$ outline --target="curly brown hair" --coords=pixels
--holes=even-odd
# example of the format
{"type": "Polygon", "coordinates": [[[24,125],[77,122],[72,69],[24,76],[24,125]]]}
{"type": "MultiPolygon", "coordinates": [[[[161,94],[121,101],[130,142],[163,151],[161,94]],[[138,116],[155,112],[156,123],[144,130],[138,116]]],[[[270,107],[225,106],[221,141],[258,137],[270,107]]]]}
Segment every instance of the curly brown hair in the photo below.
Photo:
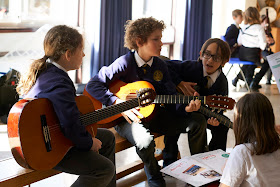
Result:
{"type": "Polygon", "coordinates": [[[144,43],[147,42],[147,38],[156,30],[161,29],[159,30],[164,30],[166,26],[165,25],[163,21],[159,21],[152,17],[148,17],[150,18],[140,18],[136,20],[129,20],[126,22],[125,29],[124,43],[124,47],[126,47],[130,50],[138,50],[138,47],[136,41],[138,39],[142,39],[140,40],[144,43]]]}

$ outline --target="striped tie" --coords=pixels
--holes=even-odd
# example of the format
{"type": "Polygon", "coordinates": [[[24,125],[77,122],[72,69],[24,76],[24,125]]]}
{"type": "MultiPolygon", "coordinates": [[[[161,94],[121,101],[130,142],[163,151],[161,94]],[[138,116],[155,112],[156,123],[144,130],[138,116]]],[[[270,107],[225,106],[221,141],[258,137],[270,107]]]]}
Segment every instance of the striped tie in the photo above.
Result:
{"type": "Polygon", "coordinates": [[[204,79],[204,88],[208,88],[208,85],[210,78],[211,80],[210,76],[205,76],[204,79]]]}
{"type": "Polygon", "coordinates": [[[150,67],[148,64],[143,64],[145,65],[141,66],[141,67],[143,71],[145,75],[150,67]]]}

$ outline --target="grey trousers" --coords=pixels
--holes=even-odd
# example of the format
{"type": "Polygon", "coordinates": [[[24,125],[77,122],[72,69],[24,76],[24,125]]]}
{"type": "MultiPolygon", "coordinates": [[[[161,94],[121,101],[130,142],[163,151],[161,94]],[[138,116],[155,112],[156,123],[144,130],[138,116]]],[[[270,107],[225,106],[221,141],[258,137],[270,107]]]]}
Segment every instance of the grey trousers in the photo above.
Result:
{"type": "Polygon", "coordinates": [[[92,151],[82,151],[75,149],[77,148],[72,148],[65,156],[62,160],[54,169],[64,172],[72,174],[79,175],[78,179],[70,186],[75,187],[115,187],[116,185],[115,157],[115,138],[112,132],[106,129],[98,129],[97,132],[96,138],[102,142],[102,147],[99,151],[99,153],[92,151]]]}

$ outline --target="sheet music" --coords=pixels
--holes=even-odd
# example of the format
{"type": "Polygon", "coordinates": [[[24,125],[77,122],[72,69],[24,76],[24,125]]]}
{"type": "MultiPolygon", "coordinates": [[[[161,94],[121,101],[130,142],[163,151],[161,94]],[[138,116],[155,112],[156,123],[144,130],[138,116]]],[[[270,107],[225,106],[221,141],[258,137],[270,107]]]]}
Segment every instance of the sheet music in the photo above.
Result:
{"type": "Polygon", "coordinates": [[[229,154],[221,150],[214,150],[216,151],[212,151],[191,156],[185,157],[169,165],[160,171],[164,173],[179,179],[185,182],[194,186],[199,186],[221,179],[222,169],[223,168],[229,155],[229,154]]]}
{"type": "Polygon", "coordinates": [[[280,93],[280,52],[279,52],[272,54],[268,56],[267,57],[268,62],[270,66],[273,76],[274,74],[275,80],[279,91],[280,93]]]}

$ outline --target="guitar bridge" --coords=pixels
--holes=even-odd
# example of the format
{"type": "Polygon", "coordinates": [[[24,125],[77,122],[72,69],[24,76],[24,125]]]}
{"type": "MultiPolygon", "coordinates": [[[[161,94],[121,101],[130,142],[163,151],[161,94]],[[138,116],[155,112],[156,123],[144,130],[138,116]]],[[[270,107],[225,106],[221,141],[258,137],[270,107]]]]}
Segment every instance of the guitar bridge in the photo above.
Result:
{"type": "Polygon", "coordinates": [[[47,152],[50,152],[52,150],[51,141],[50,143],[51,139],[49,129],[47,123],[46,116],[44,115],[42,115],[40,116],[41,120],[42,131],[44,136],[44,140],[47,152]]]}

